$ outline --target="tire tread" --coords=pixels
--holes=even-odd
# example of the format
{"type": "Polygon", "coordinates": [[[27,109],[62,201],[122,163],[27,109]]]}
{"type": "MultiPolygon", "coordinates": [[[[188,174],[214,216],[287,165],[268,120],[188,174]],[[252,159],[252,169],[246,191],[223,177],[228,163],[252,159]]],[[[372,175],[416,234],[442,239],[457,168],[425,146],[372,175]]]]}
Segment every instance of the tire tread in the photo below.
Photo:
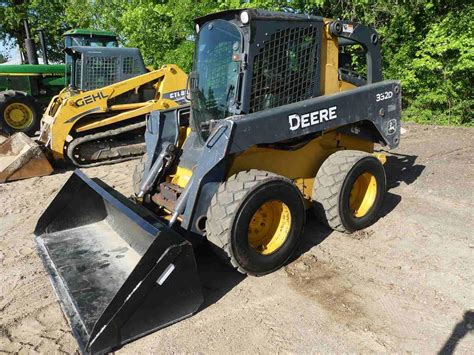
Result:
{"type": "Polygon", "coordinates": [[[135,166],[134,171],[132,177],[132,184],[134,193],[137,194],[140,190],[142,180],[144,176],[145,172],[146,163],[149,156],[145,153],[140,159],[135,166]]]}
{"type": "Polygon", "coordinates": [[[355,150],[342,150],[334,153],[327,158],[323,163],[317,174],[314,182],[312,195],[313,203],[313,208],[318,219],[326,224],[333,229],[341,232],[350,233],[343,225],[339,212],[339,194],[343,185],[345,177],[355,164],[362,159],[371,156],[369,153],[355,150]]]}
{"type": "Polygon", "coordinates": [[[224,261],[243,274],[247,274],[247,272],[239,266],[232,253],[230,239],[231,230],[235,215],[239,207],[253,189],[259,185],[268,182],[268,180],[283,180],[292,183],[292,181],[279,175],[270,172],[253,169],[252,170],[242,171],[228,178],[228,180],[221,184],[211,201],[207,214],[206,229],[208,241],[215,245],[217,254],[224,261]]]}

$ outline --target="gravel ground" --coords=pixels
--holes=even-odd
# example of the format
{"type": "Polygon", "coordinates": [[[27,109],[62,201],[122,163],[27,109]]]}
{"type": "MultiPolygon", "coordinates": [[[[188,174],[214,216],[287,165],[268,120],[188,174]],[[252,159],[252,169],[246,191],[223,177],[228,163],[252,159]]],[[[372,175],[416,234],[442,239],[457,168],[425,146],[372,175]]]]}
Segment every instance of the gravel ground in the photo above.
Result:
{"type": "MultiPolygon", "coordinates": [[[[349,235],[333,232],[319,224],[308,214],[303,244],[292,262],[277,272],[261,278],[244,277],[230,270],[205,253],[197,257],[205,295],[205,304],[195,316],[125,346],[118,353],[307,353],[374,352],[419,353],[452,352],[468,354],[474,352],[474,254],[474,205],[474,129],[425,126],[406,124],[400,147],[389,155],[386,166],[389,183],[389,191],[379,221],[365,230],[349,235]]],[[[36,221],[60,187],[64,184],[71,172],[62,172],[49,176],[0,185],[0,352],[39,353],[77,353],[77,345],[61,311],[40,260],[36,253],[32,235],[36,221]]],[[[135,161],[84,170],[86,174],[103,180],[126,195],[130,194],[131,174],[135,161]]]]}

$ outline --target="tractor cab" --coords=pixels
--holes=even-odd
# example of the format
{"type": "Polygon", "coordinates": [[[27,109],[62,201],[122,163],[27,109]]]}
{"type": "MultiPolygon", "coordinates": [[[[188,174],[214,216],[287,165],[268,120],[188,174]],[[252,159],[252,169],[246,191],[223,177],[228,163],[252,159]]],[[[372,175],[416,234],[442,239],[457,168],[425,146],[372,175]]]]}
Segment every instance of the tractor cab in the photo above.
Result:
{"type": "Polygon", "coordinates": [[[146,69],[139,49],[135,48],[99,48],[79,46],[74,46],[65,48],[65,53],[70,60],[69,87],[75,90],[85,91],[100,88],[146,73],[146,69]]]}
{"type": "Polygon", "coordinates": [[[368,27],[348,21],[330,20],[323,17],[289,13],[276,13],[264,10],[246,9],[225,11],[196,19],[196,42],[194,58],[193,71],[190,75],[190,87],[192,118],[194,128],[205,142],[213,126],[220,120],[231,116],[254,113],[287,105],[320,96],[350,90],[356,87],[382,81],[381,60],[377,33],[368,27]],[[361,73],[356,71],[351,66],[355,52],[354,47],[359,47],[365,64],[358,66],[365,70],[361,73]]]}

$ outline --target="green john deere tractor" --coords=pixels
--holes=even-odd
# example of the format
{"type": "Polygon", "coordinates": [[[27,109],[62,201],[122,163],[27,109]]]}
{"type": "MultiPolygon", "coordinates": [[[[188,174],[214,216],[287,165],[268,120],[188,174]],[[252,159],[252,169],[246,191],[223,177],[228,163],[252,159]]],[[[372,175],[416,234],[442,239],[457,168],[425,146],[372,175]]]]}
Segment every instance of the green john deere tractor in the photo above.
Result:
{"type": "MultiPolygon", "coordinates": [[[[65,64],[48,64],[46,43],[43,32],[39,30],[39,35],[43,57],[43,64],[38,64],[38,57],[34,43],[30,36],[30,30],[25,20],[25,30],[27,38],[25,42],[29,64],[9,65],[0,65],[0,130],[8,134],[22,132],[31,136],[38,130],[43,111],[53,97],[65,87],[67,82],[68,69],[71,59],[66,56],[65,64]]],[[[64,33],[65,47],[78,46],[105,47],[118,47],[117,37],[113,32],[84,29],[73,29],[64,33]]]]}

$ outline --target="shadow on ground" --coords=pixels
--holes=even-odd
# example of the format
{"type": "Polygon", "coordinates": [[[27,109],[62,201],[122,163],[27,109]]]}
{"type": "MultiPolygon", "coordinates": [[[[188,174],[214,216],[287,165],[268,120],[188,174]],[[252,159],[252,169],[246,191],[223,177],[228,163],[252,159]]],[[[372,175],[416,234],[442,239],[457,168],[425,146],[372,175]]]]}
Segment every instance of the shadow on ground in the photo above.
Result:
{"type": "MultiPolygon", "coordinates": [[[[204,295],[204,303],[200,310],[201,311],[213,304],[223,297],[236,286],[247,277],[220,262],[209,247],[205,243],[196,250],[196,257],[204,295]]],[[[389,190],[399,186],[402,182],[408,185],[414,182],[421,174],[426,166],[417,164],[416,163],[417,156],[406,155],[402,154],[392,154],[387,156],[387,161],[385,165],[387,176],[387,189],[389,190]]],[[[295,253],[288,262],[288,264],[294,261],[311,249],[321,243],[332,233],[332,229],[323,224],[318,222],[311,209],[306,212],[306,219],[305,230],[302,237],[303,239],[295,253]]],[[[401,196],[387,191],[384,203],[380,211],[379,217],[381,218],[392,212],[401,201],[401,196]]]]}
{"type": "Polygon", "coordinates": [[[381,208],[379,215],[380,218],[384,217],[392,212],[401,201],[402,197],[389,191],[397,187],[402,183],[409,185],[415,182],[425,169],[425,165],[417,164],[416,163],[418,156],[401,154],[396,153],[392,153],[387,156],[387,161],[384,166],[386,171],[387,181],[387,191],[384,202],[381,208]]]}
{"type": "MultiPolygon", "coordinates": [[[[204,297],[204,302],[199,311],[202,311],[222,298],[242,281],[247,277],[232,268],[222,263],[207,244],[208,243],[204,243],[196,249],[195,254],[204,297]]],[[[308,211],[303,239],[298,248],[287,263],[288,264],[296,260],[310,249],[324,241],[332,232],[330,228],[317,222],[313,216],[312,211],[308,211]]]]}
{"type": "Polygon", "coordinates": [[[195,252],[199,275],[201,281],[204,300],[203,304],[198,312],[203,310],[215,303],[224,296],[246,278],[246,276],[236,271],[219,260],[209,246],[204,242],[195,252]]]}
{"type": "Polygon", "coordinates": [[[391,153],[387,156],[387,160],[385,164],[385,168],[387,177],[387,190],[400,186],[401,182],[406,183],[404,184],[409,185],[416,181],[419,176],[421,175],[425,168],[425,166],[420,164],[415,164],[418,156],[414,155],[408,155],[396,153],[391,153]]]}
{"type": "Polygon", "coordinates": [[[474,310],[470,310],[465,312],[462,320],[456,324],[450,336],[444,345],[440,350],[438,354],[443,355],[453,354],[456,347],[461,339],[469,333],[474,333],[474,310]]]}

